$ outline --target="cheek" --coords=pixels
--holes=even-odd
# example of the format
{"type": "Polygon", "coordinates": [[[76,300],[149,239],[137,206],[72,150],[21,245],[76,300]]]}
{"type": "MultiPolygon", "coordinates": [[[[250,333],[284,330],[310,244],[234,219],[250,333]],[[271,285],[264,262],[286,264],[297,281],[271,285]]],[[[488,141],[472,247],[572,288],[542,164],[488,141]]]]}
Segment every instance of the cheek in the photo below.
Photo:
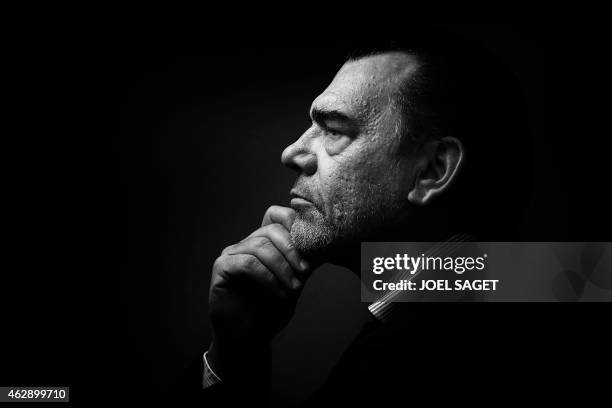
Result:
{"type": "Polygon", "coordinates": [[[351,206],[351,203],[367,201],[366,195],[383,191],[396,190],[400,169],[397,165],[396,160],[392,159],[393,143],[382,143],[376,136],[369,139],[351,139],[347,137],[341,137],[335,140],[328,138],[319,138],[312,147],[317,153],[317,175],[321,199],[327,208],[342,206],[351,206]]]}
{"type": "Polygon", "coordinates": [[[352,154],[347,150],[341,154],[333,156],[323,155],[319,157],[318,171],[319,183],[323,200],[327,208],[346,208],[368,199],[367,195],[386,184],[390,175],[388,171],[388,161],[375,152],[369,152],[364,155],[352,154]]]}

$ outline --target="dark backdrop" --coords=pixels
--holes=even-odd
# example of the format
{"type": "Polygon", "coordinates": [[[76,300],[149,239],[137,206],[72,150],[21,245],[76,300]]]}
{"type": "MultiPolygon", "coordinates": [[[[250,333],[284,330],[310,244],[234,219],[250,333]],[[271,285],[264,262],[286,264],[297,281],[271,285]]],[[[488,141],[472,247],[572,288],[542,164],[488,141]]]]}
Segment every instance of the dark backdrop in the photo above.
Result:
{"type": "MultiPolygon", "coordinates": [[[[204,350],[211,338],[207,314],[207,293],[212,263],[224,247],[239,240],[258,227],[265,209],[272,204],[287,204],[294,174],[280,165],[280,152],[307,128],[306,114],[312,100],[325,88],[352,49],[361,46],[363,34],[344,39],[334,38],[238,35],[238,39],[210,31],[189,34],[132,27],[102,31],[88,48],[94,52],[86,64],[77,65],[79,83],[100,102],[85,107],[97,115],[58,157],[72,157],[75,150],[80,167],[65,165],[74,161],[49,163],[38,182],[47,200],[66,192],[71,202],[49,205],[49,210],[37,236],[50,244],[36,253],[56,269],[53,280],[39,267],[15,273],[3,288],[5,301],[18,321],[37,314],[70,316],[70,325],[62,330],[47,320],[40,331],[22,322],[7,336],[6,383],[66,383],[73,386],[73,400],[91,399],[102,386],[112,385],[123,396],[149,397],[166,392],[191,360],[204,350]],[[65,219],[74,220],[79,234],[59,243],[55,232],[65,229],[65,219]],[[49,187],[57,174],[70,176],[61,186],[49,187]],[[105,134],[93,136],[92,128],[104,129],[105,134]],[[90,177],[80,169],[93,170],[90,177]]],[[[516,143],[533,143],[535,151],[533,197],[523,229],[526,239],[554,241],[610,240],[605,193],[607,174],[604,154],[607,136],[589,119],[599,111],[592,103],[587,63],[593,65],[598,47],[558,27],[468,25],[451,28],[480,42],[505,61],[519,79],[529,107],[531,128],[516,136],[516,143]]],[[[310,279],[289,327],[274,341],[273,394],[276,405],[296,404],[319,385],[367,317],[366,304],[359,303],[359,280],[343,268],[323,266],[310,279]]],[[[562,305],[474,305],[489,311],[492,318],[524,319],[523,330],[532,331],[543,321],[566,342],[577,325],[585,336],[599,336],[599,318],[594,309],[577,309],[562,305]]],[[[434,315],[447,305],[421,305],[418,312],[434,315]]],[[[73,109],[82,102],[71,101],[73,109]]]]}

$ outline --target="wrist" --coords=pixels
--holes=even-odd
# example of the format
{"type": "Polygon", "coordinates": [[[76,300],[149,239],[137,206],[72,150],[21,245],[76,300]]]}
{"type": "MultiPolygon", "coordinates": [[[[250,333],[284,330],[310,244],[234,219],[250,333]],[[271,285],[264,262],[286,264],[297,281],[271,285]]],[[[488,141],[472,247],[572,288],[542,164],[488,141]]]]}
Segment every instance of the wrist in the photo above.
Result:
{"type": "Polygon", "coordinates": [[[221,342],[214,338],[206,354],[206,358],[210,368],[215,374],[219,378],[223,381],[233,378],[248,376],[251,371],[258,372],[265,368],[269,365],[270,353],[270,347],[269,343],[255,342],[248,343],[244,342],[221,342]]]}
{"type": "Polygon", "coordinates": [[[205,389],[215,385],[216,384],[223,382],[219,375],[215,372],[208,360],[209,360],[208,355],[207,357],[208,351],[206,351],[203,356],[203,361],[204,367],[203,371],[202,388],[205,389]]]}

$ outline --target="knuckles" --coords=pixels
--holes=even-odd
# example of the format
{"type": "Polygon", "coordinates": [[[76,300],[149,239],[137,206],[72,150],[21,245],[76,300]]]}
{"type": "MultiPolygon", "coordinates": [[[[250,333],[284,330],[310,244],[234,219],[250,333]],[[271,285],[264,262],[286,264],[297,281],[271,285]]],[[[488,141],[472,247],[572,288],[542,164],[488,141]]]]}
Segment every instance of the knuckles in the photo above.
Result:
{"type": "Polygon", "coordinates": [[[259,267],[259,262],[257,258],[253,255],[249,254],[240,254],[240,256],[234,256],[225,254],[221,254],[215,261],[213,265],[213,269],[219,272],[231,273],[235,271],[248,271],[256,269],[259,267]]]}
{"type": "Polygon", "coordinates": [[[213,264],[213,271],[216,271],[225,269],[224,267],[226,259],[226,258],[223,254],[216,258],[216,259],[213,264]]]}
{"type": "Polygon", "coordinates": [[[230,245],[226,247],[221,251],[221,255],[225,255],[226,254],[234,248],[236,246],[233,244],[231,245],[230,245]]]}
{"type": "Polygon", "coordinates": [[[265,237],[257,236],[258,237],[253,237],[250,239],[250,243],[256,247],[262,249],[260,248],[265,248],[272,244],[270,240],[269,239],[265,237]]]}
{"type": "Polygon", "coordinates": [[[236,263],[238,268],[242,269],[243,270],[251,271],[257,269],[259,265],[259,263],[258,259],[254,256],[250,254],[246,254],[239,258],[239,259],[236,263]]]}

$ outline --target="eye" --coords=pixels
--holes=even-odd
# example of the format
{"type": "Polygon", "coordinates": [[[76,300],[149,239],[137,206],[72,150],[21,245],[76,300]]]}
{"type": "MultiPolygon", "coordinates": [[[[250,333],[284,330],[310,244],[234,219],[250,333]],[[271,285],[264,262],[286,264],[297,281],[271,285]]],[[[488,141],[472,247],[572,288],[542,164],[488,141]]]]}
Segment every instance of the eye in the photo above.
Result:
{"type": "Polygon", "coordinates": [[[341,136],[342,135],[341,132],[338,131],[333,129],[327,128],[325,129],[326,133],[327,133],[335,137],[341,136]]]}
{"type": "Polygon", "coordinates": [[[348,147],[352,143],[353,139],[349,136],[343,132],[335,129],[326,128],[324,131],[324,145],[325,149],[330,156],[336,155],[340,153],[348,147]]]}

